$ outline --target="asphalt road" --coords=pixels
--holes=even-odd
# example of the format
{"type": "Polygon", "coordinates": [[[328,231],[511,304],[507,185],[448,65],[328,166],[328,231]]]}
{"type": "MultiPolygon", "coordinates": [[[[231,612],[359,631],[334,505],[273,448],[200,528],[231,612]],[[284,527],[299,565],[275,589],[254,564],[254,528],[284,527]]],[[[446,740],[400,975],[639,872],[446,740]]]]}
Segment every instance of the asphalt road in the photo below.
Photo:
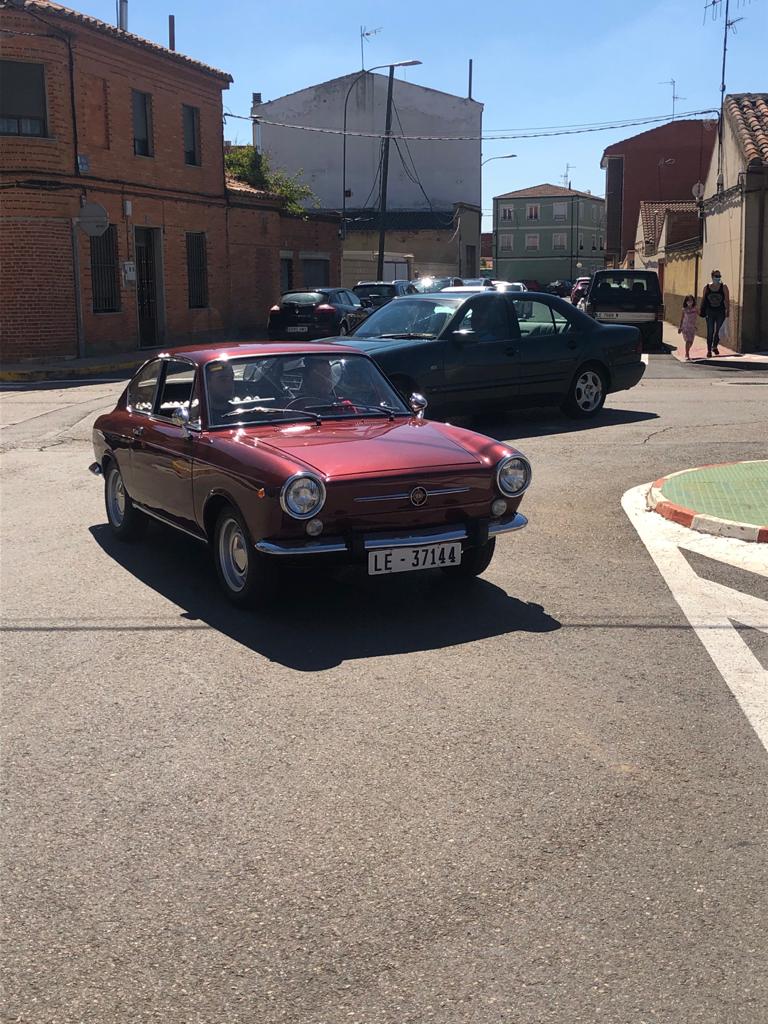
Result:
{"type": "MultiPolygon", "coordinates": [[[[88,474],[90,424],[121,390],[115,383],[11,387],[2,395],[3,873],[5,1012],[8,1021],[194,1024],[593,1024],[758,1024],[768,1017],[768,754],[674,599],[620,504],[627,489],[690,465],[766,456],[768,374],[691,366],[655,355],[642,386],[611,398],[601,418],[586,426],[540,410],[479,427],[518,444],[534,463],[534,483],[522,506],[531,526],[501,542],[484,578],[454,590],[439,572],[372,580],[350,571],[325,579],[303,571],[270,613],[248,614],[225,606],[199,544],[156,525],[138,546],[117,546],[105,528],[100,482],[88,474]]],[[[721,580],[764,598],[765,581],[758,573],[730,569],[721,580]]],[[[695,571],[717,576],[719,566],[703,556],[695,571]]],[[[752,649],[768,669],[763,635],[752,649]]]]}

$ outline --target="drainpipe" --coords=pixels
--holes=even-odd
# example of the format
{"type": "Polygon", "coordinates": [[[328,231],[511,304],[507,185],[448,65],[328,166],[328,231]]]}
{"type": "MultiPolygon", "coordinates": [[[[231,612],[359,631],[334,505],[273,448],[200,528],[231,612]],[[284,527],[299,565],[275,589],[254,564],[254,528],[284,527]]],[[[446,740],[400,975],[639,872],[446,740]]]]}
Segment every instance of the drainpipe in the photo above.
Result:
{"type": "Polygon", "coordinates": [[[82,359],[85,355],[85,342],[84,338],[80,272],[79,261],[78,230],[77,218],[72,218],[71,227],[71,238],[73,269],[73,282],[75,297],[76,325],[77,333],[77,356],[82,359]]]}
{"type": "Polygon", "coordinates": [[[764,291],[763,284],[764,262],[765,233],[766,173],[763,169],[761,185],[759,191],[758,240],[756,278],[757,285],[756,308],[756,333],[757,343],[761,350],[763,346],[762,326],[763,322],[763,301],[764,291]]]}

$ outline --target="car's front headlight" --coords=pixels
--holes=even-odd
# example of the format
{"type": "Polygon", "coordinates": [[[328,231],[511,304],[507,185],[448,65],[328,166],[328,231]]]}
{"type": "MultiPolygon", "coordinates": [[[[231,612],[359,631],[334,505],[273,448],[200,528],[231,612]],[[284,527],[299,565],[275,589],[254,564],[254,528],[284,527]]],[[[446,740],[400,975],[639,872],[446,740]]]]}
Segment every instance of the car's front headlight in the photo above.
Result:
{"type": "Polygon", "coordinates": [[[286,513],[296,519],[309,519],[318,513],[325,502],[326,492],[323,482],[316,477],[305,474],[299,474],[289,479],[283,486],[280,497],[281,506],[286,513]]]}
{"type": "Polygon", "coordinates": [[[531,481],[531,467],[526,459],[518,456],[509,456],[504,458],[498,463],[496,473],[497,485],[502,494],[512,497],[521,495],[528,487],[531,481]]]}

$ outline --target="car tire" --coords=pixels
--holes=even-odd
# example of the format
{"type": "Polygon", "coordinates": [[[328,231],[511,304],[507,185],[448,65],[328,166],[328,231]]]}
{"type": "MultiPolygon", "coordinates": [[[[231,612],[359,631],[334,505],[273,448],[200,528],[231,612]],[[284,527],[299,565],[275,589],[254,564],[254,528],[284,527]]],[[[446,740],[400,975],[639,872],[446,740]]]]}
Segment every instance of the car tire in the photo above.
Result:
{"type": "Polygon", "coordinates": [[[116,462],[110,460],[104,473],[105,485],[105,506],[108,523],[113,535],[119,540],[128,542],[137,539],[145,530],[147,526],[147,517],[138,510],[134,505],[124,486],[121,474],[116,462]]]}
{"type": "Polygon", "coordinates": [[[457,579],[461,578],[465,579],[481,575],[488,567],[494,555],[496,542],[494,537],[481,546],[463,551],[461,561],[458,566],[442,567],[443,571],[451,578],[457,579]]]}
{"type": "Polygon", "coordinates": [[[274,589],[274,570],[265,557],[257,552],[241,514],[233,506],[227,505],[220,512],[214,530],[212,544],[213,558],[220,586],[231,603],[243,607],[266,603],[274,589]]]}
{"type": "Polygon", "coordinates": [[[568,395],[562,407],[563,411],[574,418],[582,419],[594,416],[603,408],[607,395],[607,384],[605,372],[596,364],[586,364],[578,369],[570,385],[568,395]]]}

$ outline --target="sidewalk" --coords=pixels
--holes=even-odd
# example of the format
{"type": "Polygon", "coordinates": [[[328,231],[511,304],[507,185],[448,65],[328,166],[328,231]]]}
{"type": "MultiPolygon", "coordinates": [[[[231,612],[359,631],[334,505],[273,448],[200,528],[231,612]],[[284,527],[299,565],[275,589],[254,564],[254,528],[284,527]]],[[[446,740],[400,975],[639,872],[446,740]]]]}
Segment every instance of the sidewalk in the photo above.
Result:
{"type": "MultiPolygon", "coordinates": [[[[4,363],[0,369],[0,383],[13,383],[60,380],[75,380],[104,377],[128,380],[143,362],[161,352],[169,350],[167,346],[152,349],[144,348],[110,354],[98,355],[77,359],[4,363]]],[[[173,347],[207,348],[221,346],[222,350],[230,346],[268,340],[265,333],[225,341],[203,341],[177,342],[173,347]]]]}
{"type": "MultiPolygon", "coordinates": [[[[691,362],[722,367],[733,367],[749,369],[768,369],[768,351],[743,354],[737,353],[723,344],[719,345],[720,356],[707,359],[706,354],[707,348],[705,339],[695,337],[691,351],[691,362]]],[[[665,321],[663,331],[663,343],[674,348],[672,354],[678,361],[685,362],[685,344],[681,334],[677,334],[677,326],[665,321]]]]}
{"type": "Polygon", "coordinates": [[[648,507],[664,517],[682,525],[701,532],[768,544],[768,460],[753,460],[684,470],[655,481],[647,495],[648,507]]]}

